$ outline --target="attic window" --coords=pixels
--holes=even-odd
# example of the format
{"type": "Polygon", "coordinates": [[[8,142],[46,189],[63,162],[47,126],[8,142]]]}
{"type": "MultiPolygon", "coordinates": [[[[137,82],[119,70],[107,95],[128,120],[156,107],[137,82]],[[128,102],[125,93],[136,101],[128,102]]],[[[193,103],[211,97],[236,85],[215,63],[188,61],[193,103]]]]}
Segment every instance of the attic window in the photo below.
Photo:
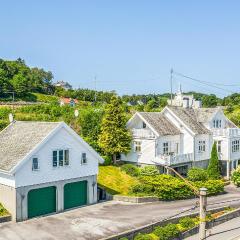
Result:
{"type": "Polygon", "coordinates": [[[143,122],[142,127],[145,128],[146,128],[146,124],[147,123],[143,122]]]}
{"type": "Polygon", "coordinates": [[[82,153],[81,162],[81,164],[87,164],[87,157],[86,153],[82,153]]]}
{"type": "Polygon", "coordinates": [[[69,150],[67,149],[64,150],[62,149],[58,150],[54,150],[53,152],[52,159],[52,163],[53,167],[59,167],[68,166],[69,164],[69,150]]]}
{"type": "Polygon", "coordinates": [[[39,170],[39,166],[38,159],[39,158],[36,157],[32,158],[32,171],[34,171],[39,170]]]}

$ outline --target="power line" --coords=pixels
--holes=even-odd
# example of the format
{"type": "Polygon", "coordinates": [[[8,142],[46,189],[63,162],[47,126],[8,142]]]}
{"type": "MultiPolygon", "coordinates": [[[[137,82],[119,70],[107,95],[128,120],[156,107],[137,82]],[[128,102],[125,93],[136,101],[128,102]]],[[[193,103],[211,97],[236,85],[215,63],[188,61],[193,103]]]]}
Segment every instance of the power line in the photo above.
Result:
{"type": "MultiPolygon", "coordinates": [[[[194,78],[183,74],[178,72],[173,71],[173,75],[174,73],[177,77],[178,76],[189,79],[193,81],[198,82],[202,84],[204,84],[211,87],[227,92],[234,93],[234,92],[217,86],[215,85],[225,86],[227,85],[222,84],[224,85],[209,82],[197,79],[194,78]]],[[[240,86],[239,84],[238,86],[240,86]]]]}

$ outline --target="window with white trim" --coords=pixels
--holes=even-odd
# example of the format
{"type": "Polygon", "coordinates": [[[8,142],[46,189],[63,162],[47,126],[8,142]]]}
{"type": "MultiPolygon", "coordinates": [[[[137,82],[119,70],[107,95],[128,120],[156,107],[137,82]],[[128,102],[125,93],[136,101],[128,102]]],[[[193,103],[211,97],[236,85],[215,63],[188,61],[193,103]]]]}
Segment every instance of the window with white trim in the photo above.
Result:
{"type": "Polygon", "coordinates": [[[68,166],[69,164],[69,150],[67,149],[64,150],[62,149],[58,150],[54,150],[52,153],[52,166],[55,167],[59,167],[68,166]]]}
{"type": "Polygon", "coordinates": [[[201,153],[206,152],[206,141],[202,140],[201,139],[198,143],[198,153],[201,153]]]}
{"type": "Polygon", "coordinates": [[[32,171],[36,171],[39,170],[39,165],[38,158],[37,157],[33,157],[32,160],[32,171]]]}
{"type": "Polygon", "coordinates": [[[87,157],[86,153],[82,153],[81,160],[81,164],[87,164],[87,157]]]}
{"type": "Polygon", "coordinates": [[[239,152],[240,148],[240,140],[236,140],[232,141],[232,152],[234,153],[235,152],[239,152]]]}
{"type": "Polygon", "coordinates": [[[222,120],[216,119],[218,120],[214,120],[213,123],[213,127],[216,128],[221,128],[222,126],[222,120]]]}
{"type": "Polygon", "coordinates": [[[134,141],[134,152],[141,152],[141,141],[134,141]]]}
{"type": "Polygon", "coordinates": [[[163,145],[163,154],[169,154],[169,143],[168,142],[164,142],[163,145]]]}
{"type": "Polygon", "coordinates": [[[220,153],[221,153],[221,147],[222,149],[221,143],[223,142],[220,141],[218,141],[216,142],[217,146],[217,152],[220,153]]]}

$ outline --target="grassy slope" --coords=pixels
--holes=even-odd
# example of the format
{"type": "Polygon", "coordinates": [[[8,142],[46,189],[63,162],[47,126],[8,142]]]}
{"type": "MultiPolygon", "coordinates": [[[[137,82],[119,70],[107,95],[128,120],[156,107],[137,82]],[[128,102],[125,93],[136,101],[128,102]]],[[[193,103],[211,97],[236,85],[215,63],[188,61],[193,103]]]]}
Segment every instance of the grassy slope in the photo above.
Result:
{"type": "Polygon", "coordinates": [[[136,178],[132,177],[121,171],[119,167],[111,166],[101,166],[99,167],[98,184],[103,187],[111,194],[115,194],[128,195],[128,192],[131,187],[132,186],[138,183],[138,181],[136,178]]]}

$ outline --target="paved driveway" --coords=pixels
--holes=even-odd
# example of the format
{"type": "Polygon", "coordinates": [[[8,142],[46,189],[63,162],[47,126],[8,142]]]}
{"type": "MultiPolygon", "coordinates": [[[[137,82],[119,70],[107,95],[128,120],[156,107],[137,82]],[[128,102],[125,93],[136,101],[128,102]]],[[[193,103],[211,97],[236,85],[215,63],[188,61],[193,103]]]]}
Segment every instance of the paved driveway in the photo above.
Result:
{"type": "MultiPolygon", "coordinates": [[[[136,204],[116,202],[114,201],[102,203],[66,212],[45,217],[38,218],[19,223],[8,223],[0,224],[0,240],[63,240],[100,239],[118,233],[158,221],[166,217],[171,216],[189,208],[194,205],[195,201],[193,198],[192,200],[188,200],[171,202],[161,202],[141,204],[136,204]]],[[[217,202],[240,198],[240,190],[231,187],[227,187],[229,193],[220,196],[208,198],[208,203],[215,203],[217,202]]],[[[227,204],[218,204],[211,207],[224,206],[227,204]]],[[[233,202],[231,204],[240,205],[240,201],[238,202],[233,202]]]]}

